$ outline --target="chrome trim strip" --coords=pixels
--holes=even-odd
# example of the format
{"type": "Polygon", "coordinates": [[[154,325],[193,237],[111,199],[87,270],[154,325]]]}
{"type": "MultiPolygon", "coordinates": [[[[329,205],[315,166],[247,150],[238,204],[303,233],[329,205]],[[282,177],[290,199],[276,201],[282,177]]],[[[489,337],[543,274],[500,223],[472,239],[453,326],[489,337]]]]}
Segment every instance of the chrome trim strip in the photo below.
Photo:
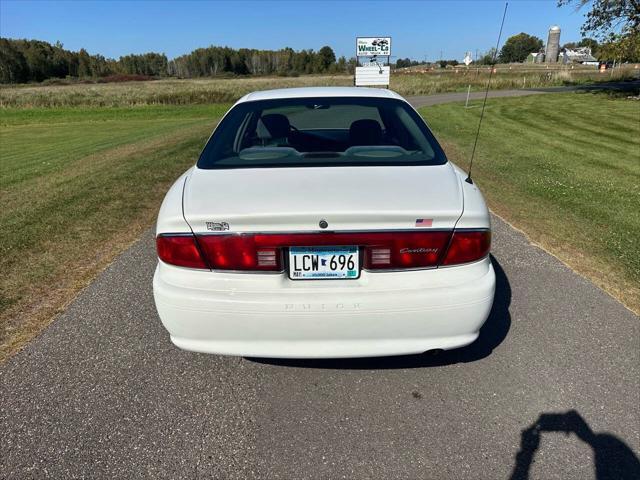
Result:
{"type": "Polygon", "coordinates": [[[194,234],[193,233],[185,232],[178,232],[176,233],[162,233],[156,234],[156,238],[161,237],[173,237],[190,236],[194,236],[194,234]]]}
{"type": "Polygon", "coordinates": [[[463,266],[465,266],[480,262],[486,259],[491,256],[491,251],[489,251],[486,255],[479,259],[469,262],[461,263],[450,265],[441,265],[437,268],[453,268],[463,266]]]}
{"type": "Polygon", "coordinates": [[[220,273],[246,274],[266,274],[268,275],[281,274],[285,273],[285,270],[274,271],[248,270],[226,270],[214,269],[210,269],[210,271],[220,273]]]}

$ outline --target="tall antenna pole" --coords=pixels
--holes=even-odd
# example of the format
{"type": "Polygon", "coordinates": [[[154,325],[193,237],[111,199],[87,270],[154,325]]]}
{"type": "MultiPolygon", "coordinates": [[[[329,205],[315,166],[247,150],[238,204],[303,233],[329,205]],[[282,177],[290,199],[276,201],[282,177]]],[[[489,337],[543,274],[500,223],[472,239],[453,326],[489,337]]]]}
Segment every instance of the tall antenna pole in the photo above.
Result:
{"type": "Polygon", "coordinates": [[[484,114],[492,77],[495,67],[500,42],[507,10],[508,2],[505,2],[505,6],[497,42],[495,50],[493,55],[489,78],[488,79],[482,108],[471,156],[469,166],[468,175],[465,181],[470,184],[473,183],[471,176],[471,172],[479,135],[484,114]]]}

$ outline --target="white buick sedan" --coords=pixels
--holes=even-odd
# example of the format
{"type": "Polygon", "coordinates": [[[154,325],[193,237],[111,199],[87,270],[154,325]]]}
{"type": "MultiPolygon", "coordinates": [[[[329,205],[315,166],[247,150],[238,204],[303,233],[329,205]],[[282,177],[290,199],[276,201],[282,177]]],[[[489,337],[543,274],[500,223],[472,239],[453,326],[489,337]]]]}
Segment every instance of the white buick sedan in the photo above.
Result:
{"type": "Polygon", "coordinates": [[[496,281],[489,255],[491,237],[489,213],[478,187],[465,181],[466,174],[450,162],[420,115],[397,93],[380,89],[331,87],[284,89],[247,94],[231,108],[211,135],[195,166],[183,174],[169,190],[158,214],[156,243],[159,260],[153,281],[154,297],[159,315],[175,346],[192,351],[243,356],[305,358],[329,358],[398,355],[461,347],[474,342],[491,309],[496,281]]]}

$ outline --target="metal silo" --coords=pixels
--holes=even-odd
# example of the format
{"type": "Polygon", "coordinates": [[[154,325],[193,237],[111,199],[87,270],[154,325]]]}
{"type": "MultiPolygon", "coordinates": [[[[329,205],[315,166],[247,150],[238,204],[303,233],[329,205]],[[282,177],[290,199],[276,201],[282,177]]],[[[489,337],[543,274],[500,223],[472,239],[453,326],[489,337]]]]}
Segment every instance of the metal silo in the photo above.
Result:
{"type": "Polygon", "coordinates": [[[561,30],[559,26],[552,26],[549,30],[545,53],[545,63],[556,63],[558,59],[559,52],[560,46],[560,38],[561,30]]]}

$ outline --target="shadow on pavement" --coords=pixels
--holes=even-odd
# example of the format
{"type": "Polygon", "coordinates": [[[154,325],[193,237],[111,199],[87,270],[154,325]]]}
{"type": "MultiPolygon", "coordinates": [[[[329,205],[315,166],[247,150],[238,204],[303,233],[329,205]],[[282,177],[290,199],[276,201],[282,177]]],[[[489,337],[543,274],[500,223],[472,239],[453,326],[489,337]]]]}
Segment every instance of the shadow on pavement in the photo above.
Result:
{"type": "Polygon", "coordinates": [[[506,337],[511,325],[511,319],[509,311],[511,300],[511,290],[509,282],[502,268],[494,256],[490,256],[496,275],[496,291],[492,309],[486,322],[481,329],[478,339],[469,346],[453,350],[445,351],[437,355],[424,354],[389,357],[358,358],[352,359],[290,359],[246,358],[253,362],[282,366],[305,368],[343,369],[398,369],[432,367],[471,362],[479,360],[489,356],[493,351],[506,337]]]}
{"type": "Polygon", "coordinates": [[[542,432],[564,432],[567,436],[573,433],[581,440],[589,445],[593,450],[595,474],[596,480],[628,480],[640,478],[640,461],[629,447],[620,439],[609,433],[594,433],[578,412],[573,410],[565,413],[542,413],[535,423],[522,431],[520,451],[516,455],[516,464],[511,475],[510,480],[525,480],[529,478],[530,469],[539,446],[542,432]]]}

